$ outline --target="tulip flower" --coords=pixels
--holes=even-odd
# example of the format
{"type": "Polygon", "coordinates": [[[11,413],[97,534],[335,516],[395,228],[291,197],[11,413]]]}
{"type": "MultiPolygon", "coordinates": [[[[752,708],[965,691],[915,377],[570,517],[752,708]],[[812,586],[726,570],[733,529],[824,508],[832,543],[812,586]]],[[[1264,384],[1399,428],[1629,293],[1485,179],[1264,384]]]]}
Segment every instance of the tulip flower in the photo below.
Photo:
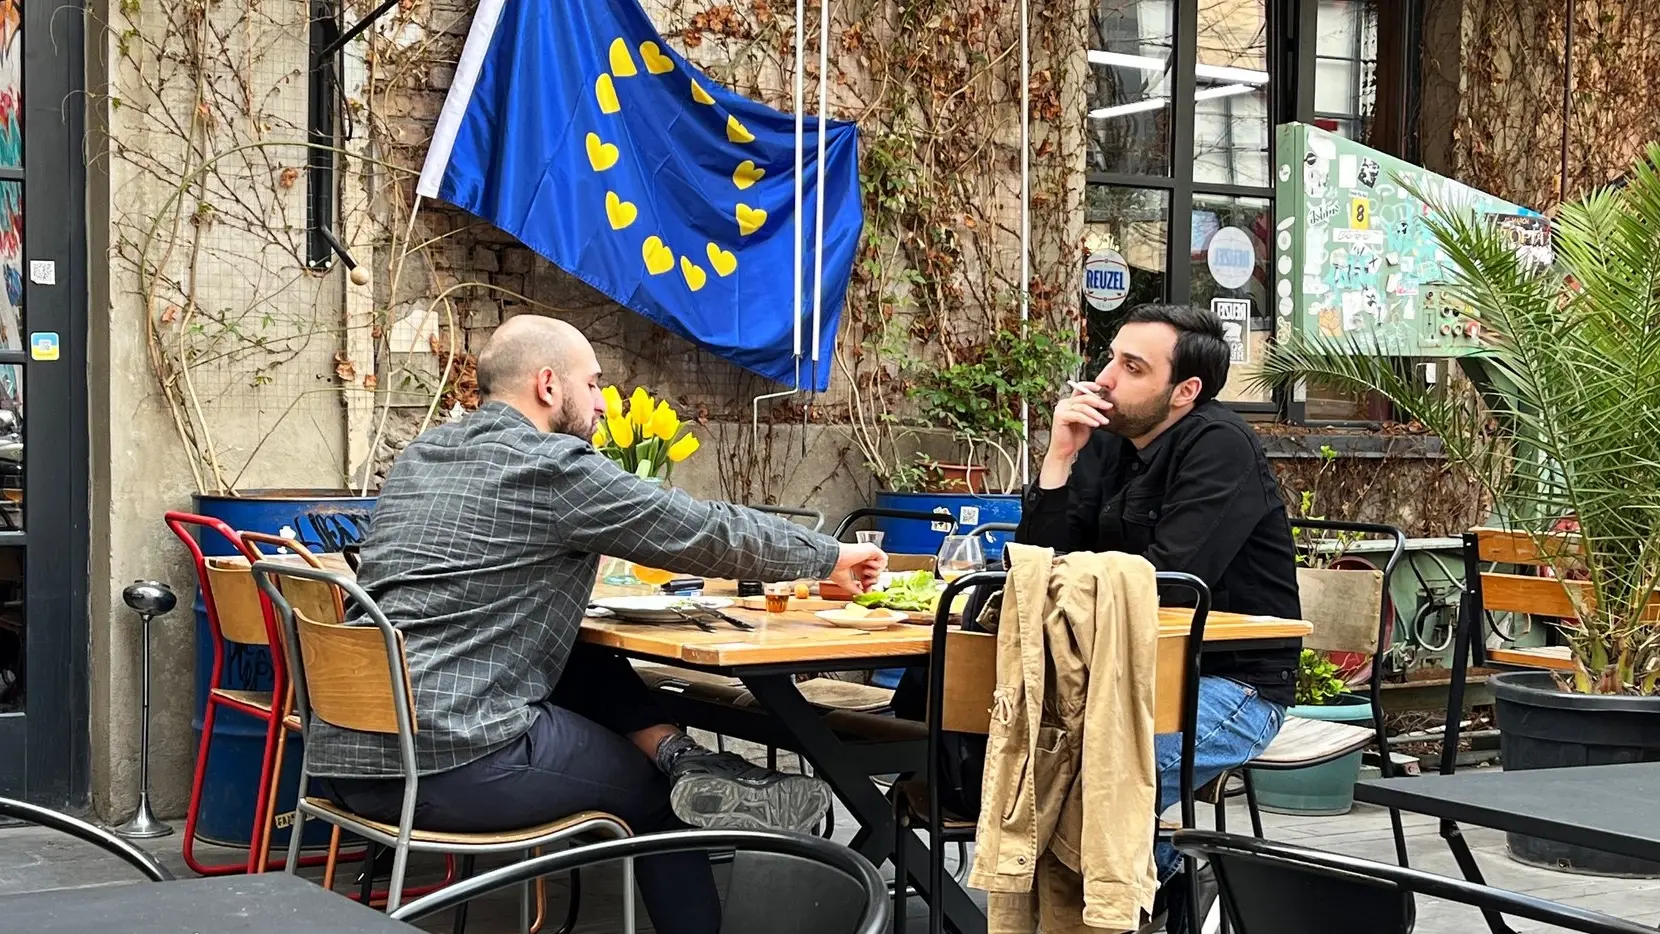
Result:
{"type": "Polygon", "coordinates": [[[630,448],[634,442],[634,431],[632,423],[627,419],[620,416],[608,417],[606,423],[611,437],[616,443],[618,447],[625,449],[630,448]]]}
{"type": "Polygon", "coordinates": [[[637,387],[630,398],[628,415],[635,425],[643,428],[649,424],[655,404],[648,392],[642,387],[637,387]]]}
{"type": "Polygon", "coordinates": [[[605,386],[602,391],[605,407],[606,418],[619,418],[624,414],[623,401],[619,390],[614,386],[605,386]]]}
{"type": "Polygon", "coordinates": [[[650,434],[666,442],[673,441],[680,428],[680,419],[674,409],[666,402],[659,402],[656,409],[653,413],[648,429],[650,434]]]}
{"type": "Polygon", "coordinates": [[[592,444],[597,450],[605,447],[608,440],[607,432],[603,426],[598,426],[592,437],[592,444]]]}
{"type": "Polygon", "coordinates": [[[699,449],[700,441],[695,435],[688,433],[668,448],[667,456],[671,462],[678,463],[684,460],[699,449]]]}

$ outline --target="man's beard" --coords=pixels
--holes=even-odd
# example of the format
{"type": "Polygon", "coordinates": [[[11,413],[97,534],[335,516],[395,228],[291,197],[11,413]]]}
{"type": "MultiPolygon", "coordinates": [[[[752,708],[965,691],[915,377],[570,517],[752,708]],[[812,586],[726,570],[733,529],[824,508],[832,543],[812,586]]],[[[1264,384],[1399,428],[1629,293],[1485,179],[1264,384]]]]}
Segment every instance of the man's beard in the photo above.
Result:
{"type": "Polygon", "coordinates": [[[1175,386],[1170,386],[1163,395],[1137,408],[1127,408],[1116,402],[1108,417],[1107,431],[1129,439],[1142,437],[1165,421],[1171,412],[1170,400],[1175,386]]]}
{"type": "Polygon", "coordinates": [[[568,435],[586,440],[593,435],[596,424],[596,417],[592,409],[584,406],[570,393],[563,393],[562,407],[551,422],[551,432],[568,435]]]}

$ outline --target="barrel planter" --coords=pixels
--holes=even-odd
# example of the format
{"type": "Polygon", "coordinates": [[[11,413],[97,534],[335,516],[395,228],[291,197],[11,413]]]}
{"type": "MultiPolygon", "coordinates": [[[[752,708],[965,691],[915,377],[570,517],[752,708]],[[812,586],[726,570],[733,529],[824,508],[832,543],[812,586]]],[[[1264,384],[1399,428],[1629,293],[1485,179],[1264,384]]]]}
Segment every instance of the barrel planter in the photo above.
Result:
{"type": "MultiPolygon", "coordinates": [[[[1021,517],[1022,498],[1017,494],[925,493],[877,491],[875,503],[877,507],[936,513],[942,517],[939,522],[928,524],[913,520],[878,517],[872,520],[874,527],[884,533],[883,550],[895,554],[937,554],[947,534],[962,534],[979,525],[990,522],[1018,523],[1021,517]]],[[[993,532],[986,535],[983,546],[987,562],[1000,562],[1004,544],[1012,538],[1012,533],[993,532]]]]}
{"type": "MultiPolygon", "coordinates": [[[[1519,770],[1660,761],[1660,697],[1577,694],[1561,690],[1549,672],[1506,672],[1489,676],[1500,739],[1500,757],[1504,770],[1519,770]]],[[[1510,857],[1526,864],[1583,874],[1637,878],[1660,878],[1660,864],[1513,833],[1506,836],[1510,857]]],[[[1632,801],[1632,808],[1651,807],[1653,802],[1632,801]]]]}
{"type": "MultiPolygon", "coordinates": [[[[194,512],[220,520],[234,530],[288,535],[314,551],[338,552],[343,545],[361,542],[375,498],[356,496],[347,491],[315,490],[254,490],[239,496],[195,495],[194,512]]],[[[264,749],[265,725],[241,713],[222,707],[216,714],[195,835],[205,842],[236,848],[248,847],[264,749]]],[[[226,644],[222,687],[241,690],[271,690],[272,662],[268,647],[226,644]]],[[[195,598],[196,636],[195,695],[192,725],[199,745],[212,667],[212,644],[205,602],[198,587],[195,598]]],[[[277,814],[293,813],[303,748],[298,734],[289,737],[279,779],[277,814]]],[[[211,531],[199,535],[199,542],[206,556],[239,555],[233,544],[211,531]]],[[[308,825],[303,842],[309,846],[327,846],[329,826],[316,820],[308,825]]],[[[288,830],[281,826],[273,832],[271,849],[278,854],[288,845],[288,830]]]]}
{"type": "MultiPolygon", "coordinates": [[[[1352,809],[1354,788],[1358,780],[1362,761],[1362,750],[1357,750],[1351,754],[1324,764],[1289,770],[1249,770],[1259,809],[1276,813],[1310,816],[1328,816],[1348,813],[1352,809]]],[[[1341,694],[1325,705],[1296,705],[1288,708],[1287,715],[1306,719],[1352,723],[1369,723],[1373,719],[1369,697],[1361,694],[1341,694]]]]}

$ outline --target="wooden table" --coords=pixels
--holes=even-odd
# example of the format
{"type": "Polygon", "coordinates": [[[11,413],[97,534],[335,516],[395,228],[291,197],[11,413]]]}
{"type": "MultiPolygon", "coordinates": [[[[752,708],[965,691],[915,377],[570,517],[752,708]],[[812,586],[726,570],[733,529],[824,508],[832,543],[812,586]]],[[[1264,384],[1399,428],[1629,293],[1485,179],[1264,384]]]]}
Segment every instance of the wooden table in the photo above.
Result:
{"type": "MultiPolygon", "coordinates": [[[[717,621],[711,633],[688,623],[647,624],[588,618],[582,625],[581,640],[639,659],[736,677],[748,688],[762,710],[717,709],[715,705],[686,703],[698,723],[721,733],[795,751],[811,762],[817,775],[829,783],[862,827],[850,844],[877,865],[891,857],[895,835],[891,805],[870,780],[877,775],[924,771],[926,742],[913,736],[865,741],[838,734],[796,688],[795,675],[924,664],[931,649],[932,615],[914,614],[916,620],[873,632],[838,628],[815,617],[813,611],[841,603],[792,600],[792,610],[778,615],[734,605],[724,611],[756,628],[747,632],[717,621]]],[[[1203,636],[1207,650],[1288,647],[1312,630],[1306,621],[1211,612],[1203,636]]],[[[965,890],[948,876],[941,899],[932,898],[925,879],[914,880],[925,897],[942,908],[948,926],[962,934],[985,934],[986,920],[965,890]]],[[[1164,683],[1172,667],[1179,678],[1192,621],[1192,610],[1166,607],[1160,611],[1159,679],[1164,683]]],[[[1179,720],[1179,692],[1160,691],[1155,720],[1166,731],[1179,720]]],[[[907,861],[912,866],[928,865],[926,847],[916,835],[906,835],[907,861]]],[[[713,596],[736,596],[732,581],[709,581],[703,593],[713,596]]],[[[595,590],[596,598],[619,593],[601,583],[595,590]]]]}

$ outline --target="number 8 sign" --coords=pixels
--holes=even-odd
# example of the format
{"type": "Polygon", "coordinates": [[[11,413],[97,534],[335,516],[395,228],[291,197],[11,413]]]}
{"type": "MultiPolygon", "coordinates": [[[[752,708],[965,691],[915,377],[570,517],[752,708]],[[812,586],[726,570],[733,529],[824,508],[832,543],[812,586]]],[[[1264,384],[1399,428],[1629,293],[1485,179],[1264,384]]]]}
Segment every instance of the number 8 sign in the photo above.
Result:
{"type": "Polygon", "coordinates": [[[1350,229],[1364,230],[1370,228],[1371,222],[1370,202],[1368,198],[1362,197],[1353,197],[1350,203],[1349,225],[1350,229]]]}

